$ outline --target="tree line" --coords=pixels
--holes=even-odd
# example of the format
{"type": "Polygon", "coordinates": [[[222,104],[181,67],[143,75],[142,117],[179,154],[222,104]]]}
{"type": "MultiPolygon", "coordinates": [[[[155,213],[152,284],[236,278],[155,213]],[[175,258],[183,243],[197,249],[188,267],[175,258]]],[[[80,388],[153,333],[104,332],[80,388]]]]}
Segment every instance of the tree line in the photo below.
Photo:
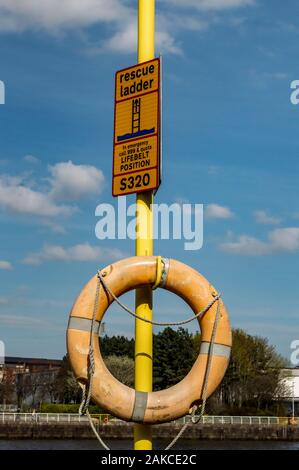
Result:
{"type": "MultiPolygon", "coordinates": [[[[286,410],[282,402],[278,397],[282,396],[284,392],[284,387],[280,379],[280,370],[288,365],[286,360],[276,352],[275,347],[269,344],[268,339],[257,336],[253,336],[240,329],[234,329],[232,350],[230,362],[223,381],[207,404],[207,412],[211,414],[265,414],[286,415],[286,410]]],[[[199,352],[200,344],[200,334],[190,334],[187,329],[180,328],[176,330],[169,327],[153,336],[154,347],[153,352],[153,387],[155,391],[170,387],[182,380],[189,371],[194,363],[199,352]]],[[[134,340],[121,336],[114,336],[110,337],[106,335],[100,339],[101,352],[108,368],[114,376],[127,385],[134,387],[134,340]]],[[[64,397],[65,372],[62,376],[62,392],[60,399],[64,397]]],[[[71,373],[68,368],[69,378],[67,384],[71,379],[71,373]]],[[[76,393],[72,398],[76,399],[76,393]]],[[[65,361],[67,368],[67,357],[65,361]]],[[[70,391],[69,386],[66,391],[70,391]]]]}
{"type": "MultiPolygon", "coordinates": [[[[287,366],[287,362],[265,338],[250,335],[240,329],[234,329],[232,350],[230,362],[223,381],[207,403],[207,412],[211,414],[265,414],[286,415],[282,401],[278,399],[284,392],[280,376],[281,369],[287,366]]],[[[187,329],[179,328],[175,330],[169,327],[154,335],[153,376],[153,387],[155,391],[170,387],[182,380],[189,371],[194,363],[199,352],[200,344],[200,334],[190,334],[187,329]]],[[[100,348],[107,367],[116,378],[130,387],[134,387],[134,340],[121,336],[106,336],[100,338],[100,348]]],[[[70,368],[67,356],[65,356],[58,374],[47,381],[46,374],[42,386],[50,392],[50,401],[63,404],[80,403],[81,397],[81,390],[76,381],[70,368]]],[[[38,384],[36,379],[28,377],[27,382],[13,385],[19,387],[17,394],[19,401],[21,393],[30,393],[33,398],[38,396],[38,384]]],[[[5,393],[5,383],[1,383],[0,388],[0,401],[5,393]]],[[[12,391],[13,386],[12,381],[6,389],[12,391]]]]}

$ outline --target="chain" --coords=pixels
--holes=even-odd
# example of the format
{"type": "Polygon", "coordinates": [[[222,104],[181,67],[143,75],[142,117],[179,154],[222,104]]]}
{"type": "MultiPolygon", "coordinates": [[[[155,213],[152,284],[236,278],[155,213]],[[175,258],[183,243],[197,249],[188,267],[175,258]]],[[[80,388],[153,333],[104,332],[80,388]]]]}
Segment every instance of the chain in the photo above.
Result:
{"type": "MultiPolygon", "coordinates": [[[[203,416],[205,412],[207,397],[208,384],[211,368],[212,359],[213,355],[214,344],[216,336],[217,328],[220,316],[220,299],[217,305],[217,309],[214,322],[210,344],[208,354],[207,364],[204,378],[202,394],[202,403],[199,415],[195,418],[195,414],[197,407],[193,406],[191,414],[191,420],[192,424],[197,424],[201,421],[203,416]]],[[[171,449],[182,435],[186,429],[190,425],[187,421],[183,426],[177,435],[166,448],[166,450],[171,449]]]]}
{"type": "Polygon", "coordinates": [[[120,307],[132,316],[140,320],[153,325],[158,326],[180,326],[191,322],[196,319],[200,320],[209,309],[213,306],[216,301],[220,299],[221,295],[216,295],[210,303],[202,310],[188,319],[176,322],[159,322],[150,320],[145,318],[138,315],[121,302],[108,286],[99,270],[97,276],[106,291],[120,307]]]}
{"type": "MultiPolygon", "coordinates": [[[[151,321],[137,315],[119,300],[104,281],[100,271],[98,271],[94,306],[91,324],[90,333],[89,353],[88,358],[89,362],[88,367],[88,371],[87,386],[83,384],[82,399],[79,410],[80,415],[87,415],[90,425],[96,437],[105,450],[110,450],[100,436],[94,424],[88,409],[91,398],[93,381],[93,377],[95,369],[94,348],[94,341],[93,334],[99,303],[99,298],[101,283],[108,294],[116,301],[118,305],[134,317],[151,324],[161,326],[179,326],[191,322],[196,318],[200,318],[218,301],[209,349],[206,369],[204,378],[202,394],[202,403],[199,415],[196,417],[195,413],[198,406],[193,406],[191,414],[191,423],[196,424],[200,422],[204,414],[206,405],[208,384],[212,361],[214,344],[220,315],[220,299],[221,295],[217,295],[204,309],[189,319],[178,322],[157,322],[151,321]]],[[[190,422],[186,422],[177,435],[166,448],[167,451],[172,448],[190,424],[190,422]]]]}

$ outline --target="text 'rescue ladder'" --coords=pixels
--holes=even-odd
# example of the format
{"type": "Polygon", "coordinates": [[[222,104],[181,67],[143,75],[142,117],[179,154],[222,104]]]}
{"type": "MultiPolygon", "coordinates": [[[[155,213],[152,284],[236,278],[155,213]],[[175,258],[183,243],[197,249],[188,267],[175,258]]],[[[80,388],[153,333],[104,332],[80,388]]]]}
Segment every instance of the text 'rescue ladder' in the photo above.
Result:
{"type": "Polygon", "coordinates": [[[159,58],[118,71],[115,78],[115,102],[113,158],[113,175],[112,190],[113,196],[117,196],[157,189],[160,183],[160,60],[159,58]]]}

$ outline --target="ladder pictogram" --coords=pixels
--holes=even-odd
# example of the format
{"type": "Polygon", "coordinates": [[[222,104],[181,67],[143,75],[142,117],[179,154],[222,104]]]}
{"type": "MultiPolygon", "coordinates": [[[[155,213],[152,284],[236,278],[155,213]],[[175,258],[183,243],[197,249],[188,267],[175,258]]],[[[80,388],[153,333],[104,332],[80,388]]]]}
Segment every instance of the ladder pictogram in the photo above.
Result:
{"type": "Polygon", "coordinates": [[[137,98],[132,101],[132,134],[137,133],[135,132],[140,132],[140,114],[141,98],[137,98]]]}

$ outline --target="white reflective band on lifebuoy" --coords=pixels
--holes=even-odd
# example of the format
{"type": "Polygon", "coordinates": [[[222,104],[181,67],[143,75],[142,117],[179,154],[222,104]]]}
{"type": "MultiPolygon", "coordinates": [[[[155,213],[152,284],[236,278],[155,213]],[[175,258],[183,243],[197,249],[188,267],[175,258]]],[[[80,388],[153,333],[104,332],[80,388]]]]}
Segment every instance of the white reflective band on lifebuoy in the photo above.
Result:
{"type": "MultiPolygon", "coordinates": [[[[90,332],[92,320],[88,319],[89,318],[73,317],[69,317],[68,329],[73,329],[77,330],[90,332]]],[[[94,321],[93,330],[94,333],[99,334],[100,326],[100,322],[96,321],[94,321]]]]}
{"type": "Polygon", "coordinates": [[[204,389],[206,398],[212,395],[221,382],[228,367],[231,347],[231,330],[227,311],[216,290],[206,278],[192,268],[176,260],[164,258],[158,259],[154,256],[137,256],[121,260],[105,267],[100,272],[105,274],[106,291],[97,274],[90,279],[78,296],[71,311],[67,335],[67,344],[70,363],[76,378],[80,385],[89,384],[92,400],[105,411],[125,421],[147,424],[165,423],[186,416],[193,407],[202,400],[204,389]],[[89,377],[90,353],[90,330],[93,325],[93,333],[98,334],[100,325],[109,307],[115,299],[130,291],[146,286],[151,289],[156,285],[177,295],[188,304],[197,319],[201,333],[200,352],[191,369],[181,381],[166,389],[155,391],[140,391],[126,385],[113,376],[107,367],[101,353],[100,341],[93,341],[94,355],[94,372],[91,382],[89,377]],[[212,357],[208,376],[207,374],[208,357],[212,357]],[[97,321],[92,323],[93,318],[97,321]]]}
{"type": "MultiPolygon", "coordinates": [[[[231,347],[217,343],[214,343],[213,348],[213,355],[218,356],[229,358],[230,356],[231,351],[231,347]]],[[[210,342],[202,342],[200,348],[200,354],[209,354],[210,342]]]]}
{"type": "Polygon", "coordinates": [[[147,406],[148,394],[147,392],[142,392],[136,391],[135,394],[135,400],[133,412],[132,417],[132,421],[137,422],[143,422],[147,406]]]}
{"type": "Polygon", "coordinates": [[[160,282],[159,287],[164,287],[167,281],[168,274],[169,270],[169,259],[167,258],[162,258],[161,261],[163,265],[161,277],[161,281],[160,282]]]}

